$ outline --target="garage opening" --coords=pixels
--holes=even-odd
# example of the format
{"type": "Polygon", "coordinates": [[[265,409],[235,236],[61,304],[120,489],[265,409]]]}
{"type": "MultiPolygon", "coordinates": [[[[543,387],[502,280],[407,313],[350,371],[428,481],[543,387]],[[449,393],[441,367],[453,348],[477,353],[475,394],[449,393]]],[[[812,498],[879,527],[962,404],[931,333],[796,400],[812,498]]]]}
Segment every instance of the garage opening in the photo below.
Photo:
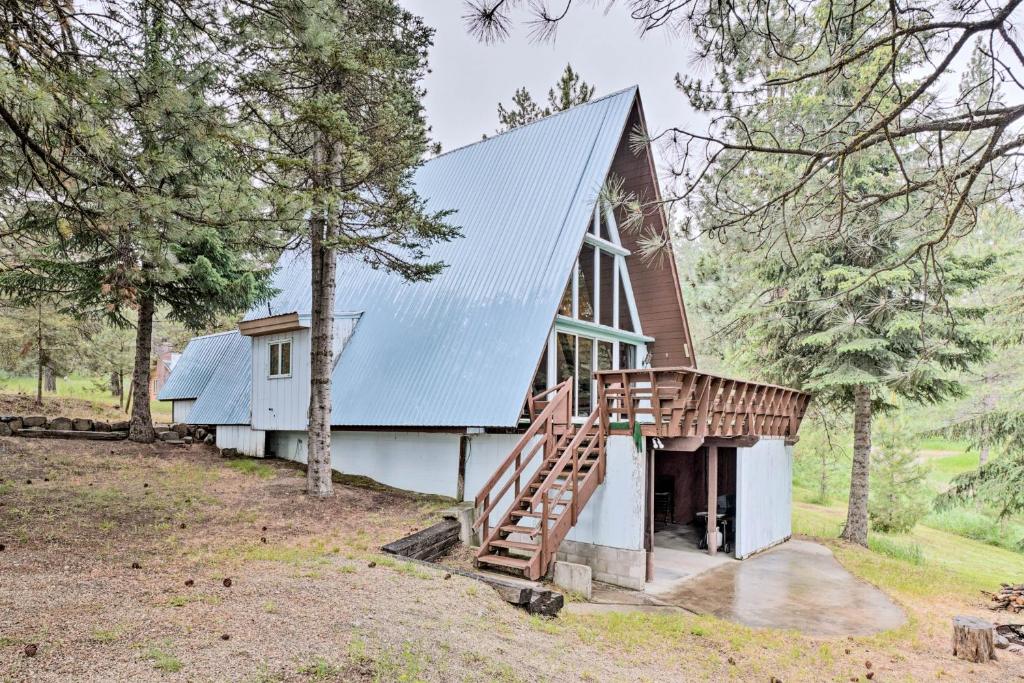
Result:
{"type": "MultiPolygon", "coordinates": [[[[652,557],[650,583],[670,585],[679,579],[697,575],[722,564],[734,561],[736,533],[737,448],[717,447],[717,457],[710,461],[708,447],[700,447],[692,451],[654,450],[649,489],[650,498],[648,510],[652,557]],[[715,504],[714,533],[709,534],[709,496],[714,496],[715,504]],[[708,538],[716,543],[715,554],[709,553],[708,538]]],[[[657,590],[657,585],[648,588],[657,590]]]]}
{"type": "Polygon", "coordinates": [[[653,521],[656,545],[670,545],[686,549],[707,550],[709,537],[717,541],[716,551],[731,554],[735,545],[736,499],[736,448],[718,448],[717,468],[709,468],[708,448],[702,447],[694,451],[656,451],[654,464],[653,521]],[[717,534],[709,534],[708,511],[709,494],[716,497],[716,518],[713,523],[717,534]],[[709,469],[716,469],[713,486],[709,486],[709,469]]]}

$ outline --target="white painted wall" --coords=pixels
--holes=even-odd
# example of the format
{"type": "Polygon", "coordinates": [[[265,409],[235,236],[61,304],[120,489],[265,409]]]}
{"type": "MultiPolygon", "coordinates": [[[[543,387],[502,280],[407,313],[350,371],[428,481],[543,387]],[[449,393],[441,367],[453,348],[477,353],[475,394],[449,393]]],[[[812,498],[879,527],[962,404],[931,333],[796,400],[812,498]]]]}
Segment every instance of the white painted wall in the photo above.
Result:
{"type": "Polygon", "coordinates": [[[642,550],[644,531],[645,480],[647,475],[646,453],[636,450],[632,437],[625,435],[612,435],[607,440],[607,467],[605,481],[596,491],[580,515],[577,524],[567,535],[567,540],[632,550],[642,550]]]}
{"type": "Polygon", "coordinates": [[[791,536],[792,462],[792,447],[786,445],[783,439],[762,439],[750,448],[737,448],[736,525],[736,539],[735,556],[741,559],[785,540],[791,536]]]}
{"type": "Polygon", "coordinates": [[[254,430],[246,425],[221,425],[216,427],[216,444],[218,448],[233,448],[244,454],[256,457],[265,457],[265,451],[266,433],[261,430],[254,430]]]}
{"type": "Polygon", "coordinates": [[[195,398],[187,400],[176,400],[172,401],[172,423],[186,423],[188,416],[196,402],[195,398]]]}
{"type": "MultiPolygon", "coordinates": [[[[459,443],[459,434],[406,432],[366,432],[334,431],[331,436],[332,468],[342,473],[366,476],[387,485],[406,490],[455,497],[457,490],[459,443]]],[[[269,446],[277,457],[305,463],[307,458],[308,437],[305,432],[272,433],[269,446]]]]}
{"type": "Polygon", "coordinates": [[[310,366],[309,362],[310,346],[310,334],[308,328],[285,333],[254,337],[252,347],[252,389],[251,412],[252,428],[260,430],[305,430],[308,424],[307,416],[309,401],[310,366]],[[269,379],[269,342],[291,340],[291,377],[269,379]]]}
{"type": "MultiPolygon", "coordinates": [[[[251,418],[253,427],[262,430],[305,430],[308,425],[309,388],[310,380],[310,330],[307,328],[285,333],[253,337],[252,352],[252,373],[251,418]],[[292,344],[291,359],[291,377],[269,378],[269,346],[271,342],[291,339],[292,344]]],[[[334,319],[334,333],[333,357],[336,362],[354,331],[358,322],[358,316],[345,314],[334,319]]]]}

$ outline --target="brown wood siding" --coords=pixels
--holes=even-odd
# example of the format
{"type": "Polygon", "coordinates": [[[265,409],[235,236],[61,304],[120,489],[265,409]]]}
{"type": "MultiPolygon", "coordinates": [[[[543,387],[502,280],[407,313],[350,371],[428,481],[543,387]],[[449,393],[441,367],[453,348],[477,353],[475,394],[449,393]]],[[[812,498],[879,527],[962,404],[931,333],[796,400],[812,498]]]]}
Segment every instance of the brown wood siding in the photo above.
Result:
{"type": "MultiPolygon", "coordinates": [[[[649,146],[638,156],[630,149],[629,140],[631,134],[643,120],[641,104],[638,99],[619,145],[612,167],[612,176],[622,180],[624,192],[635,194],[646,206],[643,227],[639,232],[621,232],[622,245],[634,253],[626,259],[644,335],[654,336],[655,342],[649,346],[652,367],[677,366],[697,367],[684,305],[674,254],[647,263],[639,254],[639,238],[651,231],[661,234],[668,234],[667,223],[660,202],[661,196],[649,146]]],[[[617,212],[617,220],[621,225],[626,212],[620,208],[617,212]]]]}
{"type": "Polygon", "coordinates": [[[247,336],[260,336],[303,329],[297,313],[292,312],[239,323],[238,328],[241,334],[247,336]]]}

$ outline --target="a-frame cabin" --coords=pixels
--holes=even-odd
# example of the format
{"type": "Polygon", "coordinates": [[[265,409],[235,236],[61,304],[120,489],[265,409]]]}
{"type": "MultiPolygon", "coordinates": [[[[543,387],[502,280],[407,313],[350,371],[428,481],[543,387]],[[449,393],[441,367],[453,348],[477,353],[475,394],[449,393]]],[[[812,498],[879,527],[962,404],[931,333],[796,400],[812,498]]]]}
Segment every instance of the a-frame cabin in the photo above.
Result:
{"type": "MultiPolygon", "coordinates": [[[[695,543],[742,557],[789,537],[790,449],[809,397],[791,389],[720,377],[698,371],[672,248],[652,260],[640,257],[639,241],[654,235],[669,237],[651,153],[643,144],[638,154],[629,137],[645,125],[638,90],[633,87],[427,161],[413,180],[430,209],[450,209],[464,236],[430,251],[448,267],[431,282],[409,283],[353,257],[339,258],[333,403],[332,465],[342,472],[365,475],[392,486],[474,502],[481,539],[478,562],[536,579],[560,556],[591,565],[597,579],[641,589],[650,574],[659,533],[697,528],[695,543]],[[604,188],[612,183],[647,206],[641,221],[631,220],[624,206],[611,206],[604,188]]],[[[274,282],[278,296],[248,313],[238,331],[214,345],[197,338],[187,347],[161,398],[186,402],[189,423],[217,425],[218,446],[305,461],[309,374],[309,256],[295,252],[283,255],[274,282]]]]}

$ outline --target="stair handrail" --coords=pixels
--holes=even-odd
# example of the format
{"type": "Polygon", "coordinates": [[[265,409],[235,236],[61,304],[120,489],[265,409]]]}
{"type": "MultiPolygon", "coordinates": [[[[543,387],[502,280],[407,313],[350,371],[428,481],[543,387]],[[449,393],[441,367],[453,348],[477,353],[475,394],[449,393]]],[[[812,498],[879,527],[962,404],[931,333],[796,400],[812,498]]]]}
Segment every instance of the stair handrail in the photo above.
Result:
{"type": "MultiPolygon", "coordinates": [[[[572,525],[576,524],[578,515],[576,496],[578,486],[576,481],[578,473],[578,447],[599,419],[602,410],[598,406],[592,412],[582,426],[578,428],[573,438],[538,489],[530,500],[530,509],[535,511],[539,502],[543,502],[541,522],[541,563],[545,568],[548,564],[553,550],[549,547],[551,538],[547,531],[548,512],[550,507],[546,496],[569,461],[574,461],[570,480],[563,483],[557,492],[559,499],[571,481],[573,485],[573,499],[570,503],[572,514],[572,525]]],[[[603,430],[599,428],[594,435],[595,439],[587,447],[585,455],[590,453],[597,441],[604,437],[603,430]]],[[[591,472],[598,471],[603,463],[597,463],[591,472]]]]}
{"type": "Polygon", "coordinates": [[[521,460],[514,473],[505,483],[498,494],[491,501],[491,491],[501,479],[518,456],[522,454],[531,439],[538,435],[554,418],[559,410],[569,410],[572,402],[572,380],[566,380],[541,393],[550,395],[554,391],[554,397],[532,423],[506,458],[477,494],[474,500],[474,508],[485,507],[472,526],[481,529],[484,536],[488,534],[488,519],[494,508],[499,504],[514,482],[518,481],[521,474],[550,437],[547,434],[530,450],[525,460],[521,460]]]}
{"type": "MultiPolygon", "coordinates": [[[[599,409],[595,409],[589,416],[584,424],[578,428],[574,437],[543,482],[538,490],[531,499],[531,509],[537,505],[542,493],[552,487],[560,471],[572,457],[572,453],[577,450],[580,444],[599,417],[599,409]]],[[[585,452],[589,453],[594,444],[591,444],[585,452]]],[[[602,436],[600,432],[595,436],[602,436]]]]}

